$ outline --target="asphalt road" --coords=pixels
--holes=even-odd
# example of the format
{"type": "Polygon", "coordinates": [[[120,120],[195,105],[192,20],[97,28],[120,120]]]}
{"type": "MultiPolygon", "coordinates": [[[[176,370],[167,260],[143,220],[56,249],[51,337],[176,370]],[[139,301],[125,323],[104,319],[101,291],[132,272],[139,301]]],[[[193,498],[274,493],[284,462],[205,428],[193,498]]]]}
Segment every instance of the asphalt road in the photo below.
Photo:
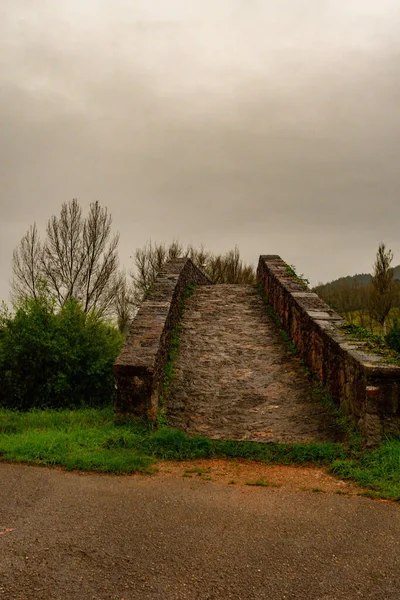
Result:
{"type": "Polygon", "coordinates": [[[177,599],[215,600],[220,599],[316,600],[371,599],[400,600],[400,507],[363,498],[287,490],[283,488],[253,488],[167,476],[141,477],[120,477],[70,473],[34,467],[0,464],[0,599],[12,600],[177,599]]]}

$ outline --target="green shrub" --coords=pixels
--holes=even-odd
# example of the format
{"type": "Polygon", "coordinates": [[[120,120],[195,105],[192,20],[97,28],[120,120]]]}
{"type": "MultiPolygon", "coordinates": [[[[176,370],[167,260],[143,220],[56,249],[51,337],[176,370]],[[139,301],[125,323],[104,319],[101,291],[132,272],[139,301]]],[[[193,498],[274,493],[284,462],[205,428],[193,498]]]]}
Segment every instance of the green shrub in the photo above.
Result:
{"type": "Polygon", "coordinates": [[[23,301],[12,316],[3,308],[0,320],[0,406],[22,410],[28,410],[35,407],[70,408],[84,405],[101,406],[111,401],[114,385],[112,366],[122,345],[122,336],[114,327],[100,320],[93,314],[85,314],[78,302],[72,299],[68,301],[60,311],[56,313],[53,301],[44,295],[35,299],[30,298],[23,301]]]}
{"type": "Polygon", "coordinates": [[[398,319],[394,319],[393,325],[386,337],[386,341],[389,346],[395,351],[400,353],[400,325],[398,319]]]}

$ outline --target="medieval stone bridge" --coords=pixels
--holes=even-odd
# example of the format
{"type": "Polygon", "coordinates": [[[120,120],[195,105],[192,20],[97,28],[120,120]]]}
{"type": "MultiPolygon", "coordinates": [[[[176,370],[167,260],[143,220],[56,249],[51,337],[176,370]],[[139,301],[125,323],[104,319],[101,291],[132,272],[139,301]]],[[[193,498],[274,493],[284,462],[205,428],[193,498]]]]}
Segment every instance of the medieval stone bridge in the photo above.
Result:
{"type": "Polygon", "coordinates": [[[122,420],[144,415],[154,420],[159,410],[165,411],[169,425],[194,433],[216,438],[271,442],[335,441],[338,435],[332,418],[316,397],[315,386],[319,384],[345,412],[352,416],[368,443],[376,443],[382,435],[400,432],[400,367],[385,363],[382,357],[368,353],[362,341],[349,340],[341,327],[343,319],[305,286],[278,256],[261,256],[257,274],[258,285],[215,285],[188,259],[171,260],[161,272],[149,297],[144,302],[133,322],[129,335],[114,368],[117,384],[115,406],[116,420],[122,420]],[[165,370],[172,338],[177,349],[173,364],[173,375],[165,387],[165,370]],[[287,344],[288,338],[297,349],[296,357],[287,344]],[[193,292],[188,296],[187,291],[191,286],[193,292]]]}

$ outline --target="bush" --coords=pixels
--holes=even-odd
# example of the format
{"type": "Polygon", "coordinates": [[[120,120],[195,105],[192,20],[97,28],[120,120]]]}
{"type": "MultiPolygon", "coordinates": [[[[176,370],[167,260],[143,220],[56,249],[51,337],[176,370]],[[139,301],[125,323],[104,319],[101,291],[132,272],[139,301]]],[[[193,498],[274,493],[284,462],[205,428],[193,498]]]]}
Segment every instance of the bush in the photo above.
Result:
{"type": "Polygon", "coordinates": [[[53,301],[44,295],[35,299],[30,298],[23,301],[12,316],[3,308],[0,321],[0,406],[22,410],[27,410],[35,407],[46,408],[73,408],[84,405],[99,406],[109,403],[113,395],[114,383],[112,367],[122,345],[123,339],[117,329],[99,319],[93,314],[86,314],[76,300],[70,299],[60,311],[56,313],[53,301]]]}
{"type": "Polygon", "coordinates": [[[393,323],[393,325],[386,337],[386,341],[389,346],[395,351],[400,353],[400,327],[399,322],[396,318],[393,323]]]}

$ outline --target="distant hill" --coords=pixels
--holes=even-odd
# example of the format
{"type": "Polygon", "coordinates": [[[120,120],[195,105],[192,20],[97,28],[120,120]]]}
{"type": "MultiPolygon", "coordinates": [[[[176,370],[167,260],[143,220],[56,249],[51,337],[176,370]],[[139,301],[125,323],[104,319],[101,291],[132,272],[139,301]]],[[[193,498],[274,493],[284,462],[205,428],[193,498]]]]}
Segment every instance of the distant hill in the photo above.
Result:
{"type": "MultiPolygon", "coordinates": [[[[356,274],[352,276],[347,276],[339,278],[328,283],[316,286],[318,288],[328,285],[334,287],[340,287],[347,286],[351,287],[354,283],[363,284],[367,284],[371,280],[372,274],[363,273],[361,274],[356,274]]],[[[400,281],[400,265],[394,267],[394,278],[400,281]]]]}
{"type": "MultiPolygon", "coordinates": [[[[371,274],[364,273],[340,278],[330,282],[316,286],[313,289],[326,303],[351,322],[356,314],[358,319],[363,314],[364,321],[361,326],[367,326],[373,331],[372,317],[368,310],[370,303],[370,288],[368,284],[372,278],[371,274]],[[365,314],[370,314],[369,322],[365,321],[365,314]]],[[[400,307],[400,264],[394,269],[395,287],[394,285],[393,307],[400,307]]]]}

